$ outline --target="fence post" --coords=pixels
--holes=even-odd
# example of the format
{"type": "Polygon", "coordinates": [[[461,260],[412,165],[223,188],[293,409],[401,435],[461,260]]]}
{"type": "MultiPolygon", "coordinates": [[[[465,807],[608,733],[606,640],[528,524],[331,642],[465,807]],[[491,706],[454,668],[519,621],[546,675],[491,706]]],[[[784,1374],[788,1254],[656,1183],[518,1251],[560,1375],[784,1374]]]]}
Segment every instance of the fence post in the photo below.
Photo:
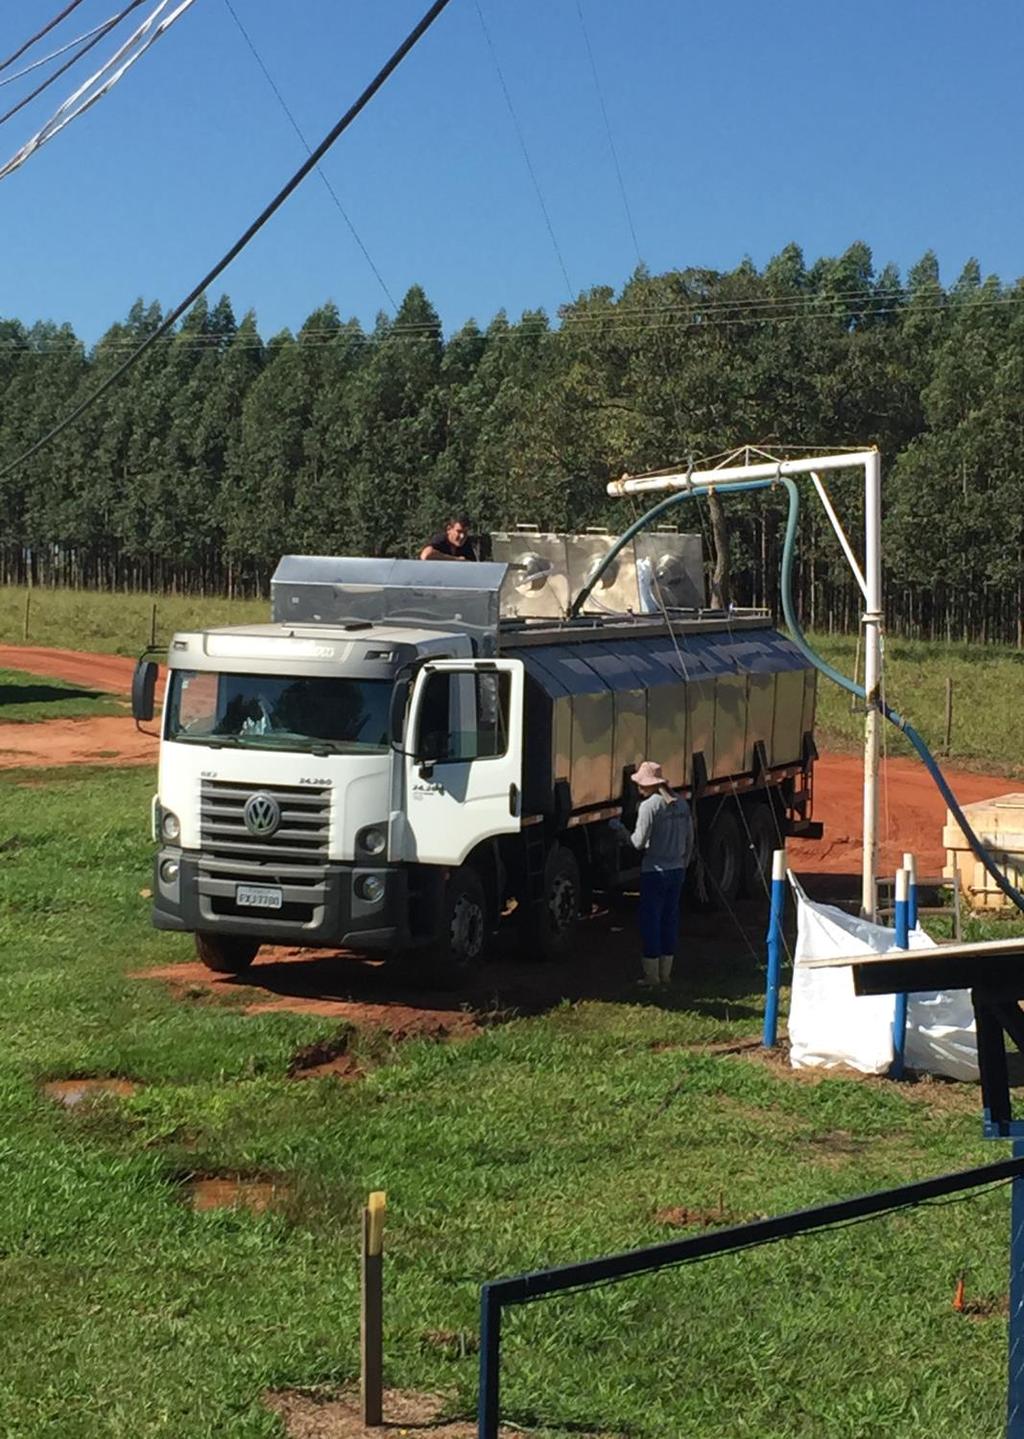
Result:
{"type": "Polygon", "coordinates": [[[157,616],[157,603],[153,602],[151,609],[149,644],[150,648],[154,648],[156,644],[157,616]]]}
{"type": "Polygon", "coordinates": [[[31,590],[27,590],[25,598],[23,629],[23,642],[27,644],[29,639],[30,621],[31,590]]]}
{"type": "Polygon", "coordinates": [[[786,894],[786,850],[776,850],[773,855],[769,924],[767,938],[767,954],[768,958],[765,1007],[762,1042],[763,1047],[773,1048],[777,1041],[777,1031],[783,924],[786,894]]]}
{"type": "Polygon", "coordinates": [[[903,856],[903,867],[908,873],[908,914],[907,918],[908,930],[914,930],[918,924],[918,880],[915,855],[906,851],[903,856]]]}
{"type": "Polygon", "coordinates": [[[479,1391],[478,1404],[478,1439],[499,1439],[500,1389],[500,1351],[501,1305],[490,1284],[483,1284],[481,1291],[479,1391]]]}
{"type": "Polygon", "coordinates": [[[944,752],[947,756],[951,753],[953,718],[953,680],[951,676],[947,676],[945,683],[945,711],[944,752]]]}
{"type": "MultiPolygon", "coordinates": [[[[889,1075],[894,1079],[903,1079],[908,997],[904,994],[896,994],[892,1027],[893,1057],[889,1075]]],[[[896,871],[895,892],[895,926],[897,947],[904,949],[909,948],[909,873],[904,867],[896,871]]]]}
{"type": "Polygon", "coordinates": [[[368,1204],[362,1211],[361,1317],[361,1398],[363,1423],[367,1428],[382,1425],[383,1365],[383,1236],[386,1196],[382,1191],[370,1193],[368,1204]]]}

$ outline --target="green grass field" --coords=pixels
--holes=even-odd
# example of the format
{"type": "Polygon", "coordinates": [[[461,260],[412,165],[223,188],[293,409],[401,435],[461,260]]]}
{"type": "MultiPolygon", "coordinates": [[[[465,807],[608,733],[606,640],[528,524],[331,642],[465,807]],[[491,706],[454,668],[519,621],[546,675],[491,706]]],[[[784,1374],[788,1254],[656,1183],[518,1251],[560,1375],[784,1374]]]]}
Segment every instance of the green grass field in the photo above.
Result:
{"type": "MultiPolygon", "coordinates": [[[[478,1286],[483,1279],[671,1237],[657,1212],[674,1206],[721,1211],[727,1221],[782,1211],[1002,1156],[980,1139],[978,1094],[972,1087],[827,1078],[812,1084],[754,1056],[701,1053],[700,1044],[759,1032],[763,976],[724,930],[719,963],[687,978],[681,1007],[641,1001],[624,987],[622,1002],[568,1004],[449,1043],[354,1037],[369,1073],[358,1083],[286,1078],[294,1049],[337,1029],[332,1021],[278,1013],[246,1016],[240,1002],[171,995],[130,972],[190,955],[188,939],[155,934],[148,926],[148,773],[83,770],[0,774],[0,956],[6,1024],[0,1059],[0,1417],[4,1435],[189,1439],[279,1435],[260,1398],[268,1387],[330,1386],[354,1378],[357,1366],[357,1211],[371,1188],[389,1192],[386,1329],[388,1382],[447,1394],[453,1413],[473,1412],[478,1286]],[[282,1213],[194,1212],[183,1201],[181,1177],[198,1171],[280,1176],[292,1192],[282,1213]],[[131,1077],[136,1094],[64,1111],[39,1091],[46,1079],[86,1075],[131,1077]]],[[[1004,1190],[514,1311],[504,1326],[504,1414],[536,1435],[598,1431],[641,1439],[921,1439],[960,1439],[1003,1432],[1008,1195],[1004,1190]],[[968,1295],[995,1304],[994,1317],[971,1319],[951,1311],[956,1276],[966,1273],[968,1295]]]]}
{"type": "Polygon", "coordinates": [[[136,656],[150,640],[153,604],[156,608],[156,642],[166,645],[174,631],[269,618],[269,602],[161,595],[96,593],[78,590],[34,588],[30,595],[24,587],[0,586],[0,644],[25,644],[25,601],[29,597],[29,644],[136,656]]]}
{"type": "Polygon", "coordinates": [[[58,680],[0,668],[0,724],[34,722],[55,719],[74,719],[129,713],[128,701],[58,680]]]}
{"type": "MultiPolygon", "coordinates": [[[[992,768],[1010,775],[1024,775],[1024,653],[1006,647],[950,645],[893,639],[886,646],[886,696],[890,704],[916,725],[937,753],[944,741],[946,677],[953,679],[953,724],[950,763],[981,769],[992,768]]],[[[138,653],[149,640],[153,604],[157,604],[157,639],[163,645],[174,631],[269,618],[269,601],[165,596],[95,594],[81,591],[34,589],[31,594],[29,643],[128,654],[138,653]]],[[[862,742],[863,714],[851,696],[823,678],[819,685],[819,735],[823,745],[835,749],[853,749],[862,742]]],[[[0,643],[22,643],[26,589],[0,586],[0,643]]],[[[841,671],[852,676],[859,662],[856,636],[811,635],[811,639],[824,657],[841,671]]],[[[893,727],[885,725],[882,739],[891,754],[910,754],[910,748],[893,727]]]]}

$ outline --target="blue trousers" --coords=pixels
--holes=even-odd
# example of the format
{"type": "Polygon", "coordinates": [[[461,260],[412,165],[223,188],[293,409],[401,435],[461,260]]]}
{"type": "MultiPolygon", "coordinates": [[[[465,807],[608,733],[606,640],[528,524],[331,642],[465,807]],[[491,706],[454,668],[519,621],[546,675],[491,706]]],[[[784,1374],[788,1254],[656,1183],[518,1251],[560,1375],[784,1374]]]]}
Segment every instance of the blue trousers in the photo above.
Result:
{"type": "Polygon", "coordinates": [[[680,869],[642,872],[640,879],[640,925],[644,957],[653,958],[675,954],[680,924],[680,903],[685,871],[680,869]]]}

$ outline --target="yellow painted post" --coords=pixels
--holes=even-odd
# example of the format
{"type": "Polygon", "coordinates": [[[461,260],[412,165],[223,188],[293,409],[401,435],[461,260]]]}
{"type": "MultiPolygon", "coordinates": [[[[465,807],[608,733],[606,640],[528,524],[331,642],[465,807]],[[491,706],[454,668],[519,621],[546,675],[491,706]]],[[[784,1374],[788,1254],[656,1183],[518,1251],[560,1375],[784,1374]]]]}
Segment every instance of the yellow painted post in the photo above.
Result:
{"type": "Polygon", "coordinates": [[[363,1424],[369,1428],[382,1425],[383,1365],[383,1243],[386,1196],[384,1192],[374,1191],[362,1213],[361,1323],[361,1395],[363,1424]]]}

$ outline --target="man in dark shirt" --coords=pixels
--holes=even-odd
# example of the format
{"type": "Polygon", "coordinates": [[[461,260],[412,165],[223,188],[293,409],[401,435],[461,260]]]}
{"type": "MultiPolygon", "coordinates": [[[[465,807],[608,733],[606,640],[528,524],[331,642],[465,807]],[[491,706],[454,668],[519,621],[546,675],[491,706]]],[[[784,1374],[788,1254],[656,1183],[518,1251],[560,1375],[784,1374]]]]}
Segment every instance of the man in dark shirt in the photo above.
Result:
{"type": "Polygon", "coordinates": [[[436,535],[424,546],[419,555],[420,560],[440,560],[449,561],[456,560],[475,561],[477,557],[469,543],[469,522],[466,516],[457,516],[446,521],[443,532],[436,535]]]}

